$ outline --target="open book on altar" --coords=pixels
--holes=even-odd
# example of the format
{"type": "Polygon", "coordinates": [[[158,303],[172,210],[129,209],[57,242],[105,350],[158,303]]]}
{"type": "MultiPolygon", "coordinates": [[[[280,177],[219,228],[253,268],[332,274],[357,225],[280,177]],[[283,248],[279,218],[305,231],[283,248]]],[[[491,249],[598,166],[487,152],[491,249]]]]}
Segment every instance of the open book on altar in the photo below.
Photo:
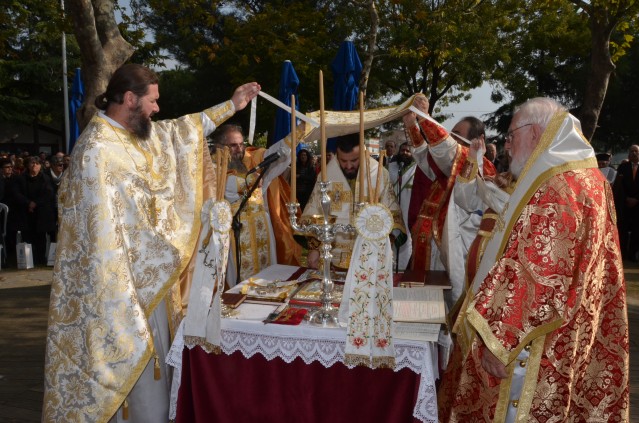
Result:
{"type": "Polygon", "coordinates": [[[394,287],[393,292],[393,308],[394,336],[398,338],[429,342],[437,342],[442,324],[446,324],[446,307],[444,302],[443,289],[439,287],[414,287],[410,288],[394,287]]]}
{"type": "Polygon", "coordinates": [[[438,323],[446,323],[446,310],[442,288],[422,287],[405,288],[395,287],[393,290],[393,321],[399,322],[438,323]]]}

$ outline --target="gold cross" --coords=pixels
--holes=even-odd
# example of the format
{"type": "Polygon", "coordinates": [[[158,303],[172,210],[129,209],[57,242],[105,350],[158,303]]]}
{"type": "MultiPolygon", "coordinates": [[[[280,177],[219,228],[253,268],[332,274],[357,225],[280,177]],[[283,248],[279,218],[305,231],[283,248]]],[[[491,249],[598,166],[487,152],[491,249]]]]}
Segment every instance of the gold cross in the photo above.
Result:
{"type": "Polygon", "coordinates": [[[344,190],[343,183],[339,182],[333,182],[333,188],[331,191],[331,211],[341,211],[344,204],[348,204],[352,203],[352,193],[350,187],[344,190]]]}

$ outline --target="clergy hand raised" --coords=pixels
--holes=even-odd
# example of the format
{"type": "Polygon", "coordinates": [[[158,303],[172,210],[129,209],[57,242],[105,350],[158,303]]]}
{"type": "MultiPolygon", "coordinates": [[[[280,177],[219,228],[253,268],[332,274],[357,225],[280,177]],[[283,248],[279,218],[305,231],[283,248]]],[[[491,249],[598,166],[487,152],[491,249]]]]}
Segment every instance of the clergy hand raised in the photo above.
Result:
{"type": "Polygon", "coordinates": [[[256,82],[252,82],[239,86],[235,91],[231,99],[234,104],[236,111],[244,109],[249,102],[257,95],[261,89],[261,86],[256,82]]]}
{"type": "MultiPolygon", "coordinates": [[[[419,94],[415,96],[413,102],[413,106],[422,112],[428,115],[429,103],[428,99],[423,94],[419,94]]],[[[418,116],[415,112],[409,111],[402,117],[404,125],[408,128],[410,128],[416,125],[417,121],[421,121],[425,118],[418,116]]]]}
{"type": "MultiPolygon", "coordinates": [[[[428,99],[425,95],[421,94],[416,96],[413,102],[413,106],[414,106],[419,110],[428,116],[429,112],[429,101],[428,99]]],[[[424,120],[424,118],[420,116],[417,116],[417,119],[420,121],[424,120]]]]}
{"type": "Polygon", "coordinates": [[[482,157],[485,153],[486,149],[485,144],[482,138],[475,138],[471,140],[469,157],[477,158],[478,156],[478,152],[481,151],[481,155],[482,157]]]}

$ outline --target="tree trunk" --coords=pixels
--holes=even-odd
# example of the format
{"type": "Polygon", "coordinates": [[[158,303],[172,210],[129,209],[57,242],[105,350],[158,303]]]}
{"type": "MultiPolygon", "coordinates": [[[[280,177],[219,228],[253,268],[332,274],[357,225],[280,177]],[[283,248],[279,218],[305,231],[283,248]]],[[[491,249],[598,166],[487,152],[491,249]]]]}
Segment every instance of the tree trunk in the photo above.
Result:
{"type": "Polygon", "coordinates": [[[585,92],[582,106],[580,110],[580,118],[583,134],[590,141],[593,137],[597,127],[598,120],[606,95],[609,79],[611,74],[614,70],[615,66],[611,59],[609,45],[611,31],[608,25],[596,21],[594,17],[591,17],[591,68],[587,80],[585,92]]]}
{"type": "Polygon", "coordinates": [[[359,87],[360,91],[366,95],[367,86],[374,58],[377,48],[376,44],[378,28],[379,28],[379,16],[376,7],[375,0],[369,0],[368,5],[371,21],[370,29],[367,38],[368,42],[367,49],[367,54],[364,61],[360,81],[360,85],[359,87]]]}
{"type": "Polygon", "coordinates": [[[80,49],[82,62],[82,73],[85,91],[84,103],[78,111],[78,123],[82,131],[96,111],[94,104],[95,98],[105,91],[109,80],[114,71],[127,61],[135,50],[122,36],[117,25],[114,14],[114,0],[66,0],[74,25],[74,31],[80,49]]]}

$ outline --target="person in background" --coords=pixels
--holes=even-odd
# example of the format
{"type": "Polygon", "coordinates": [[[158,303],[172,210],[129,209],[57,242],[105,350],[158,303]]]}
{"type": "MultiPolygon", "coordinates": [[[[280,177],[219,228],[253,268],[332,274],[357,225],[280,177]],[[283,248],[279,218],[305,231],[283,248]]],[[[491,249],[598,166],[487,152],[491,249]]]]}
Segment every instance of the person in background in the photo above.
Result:
{"type": "Polygon", "coordinates": [[[395,159],[397,152],[397,145],[395,141],[393,140],[389,140],[385,142],[384,147],[386,154],[384,164],[384,166],[388,168],[389,164],[395,159]]]}
{"type": "Polygon", "coordinates": [[[25,166],[24,159],[21,157],[16,157],[13,168],[13,175],[18,176],[16,175],[20,175],[25,172],[25,166]]]}
{"type": "Polygon", "coordinates": [[[15,229],[21,231],[22,241],[31,244],[33,248],[33,257],[34,265],[46,265],[47,261],[46,252],[46,234],[56,230],[56,199],[50,178],[43,172],[39,156],[32,156],[27,159],[27,171],[15,178],[11,185],[11,192],[14,208],[10,214],[15,220],[15,229]]]}
{"type": "Polygon", "coordinates": [[[0,203],[6,204],[8,188],[10,178],[13,176],[13,165],[8,158],[0,158],[0,203]]]}
{"type": "Polygon", "coordinates": [[[55,194],[57,195],[64,171],[64,167],[62,158],[60,158],[53,156],[52,161],[51,167],[48,171],[48,174],[51,179],[55,194]]]}
{"type": "Polygon", "coordinates": [[[313,162],[313,155],[308,149],[302,149],[298,152],[297,169],[297,187],[296,191],[297,199],[300,205],[300,209],[303,210],[307,203],[315,184],[317,175],[313,162]]]}
{"type": "Polygon", "coordinates": [[[617,173],[617,171],[610,165],[611,157],[611,153],[597,153],[596,157],[598,164],[600,170],[609,183],[614,183],[617,173]]]}
{"type": "Polygon", "coordinates": [[[0,160],[1,175],[0,178],[0,185],[2,185],[3,193],[0,202],[8,206],[9,212],[7,219],[5,242],[6,262],[4,263],[5,267],[14,266],[16,265],[16,219],[12,212],[15,212],[15,207],[12,194],[12,185],[16,177],[13,173],[13,164],[10,158],[7,157],[0,160]]]}
{"type": "MultiPolygon", "coordinates": [[[[63,159],[60,157],[53,156],[51,168],[47,170],[47,174],[51,180],[51,184],[53,188],[55,197],[57,198],[58,192],[62,179],[64,172],[63,159]]],[[[57,229],[58,215],[57,200],[55,213],[56,221],[56,230],[49,233],[49,237],[51,242],[57,242],[57,229]]]]}
{"type": "MultiPolygon", "coordinates": [[[[391,162],[388,167],[389,177],[402,212],[402,218],[405,227],[408,227],[408,213],[413,187],[416,164],[412,156],[412,152],[407,141],[400,145],[398,154],[395,161],[391,162]]],[[[410,234],[407,230],[407,240],[398,248],[394,248],[397,270],[402,271],[406,270],[412,253],[412,242],[410,234]]]]}
{"type": "Polygon", "coordinates": [[[491,162],[496,165],[497,153],[497,148],[495,144],[494,143],[490,143],[485,145],[486,150],[485,153],[485,157],[491,162]]]}
{"type": "Polygon", "coordinates": [[[639,261],[639,176],[637,175],[639,166],[639,145],[632,145],[629,149],[627,161],[620,164],[617,170],[617,175],[614,184],[614,189],[617,198],[618,212],[618,227],[621,244],[621,249],[624,259],[632,261],[639,261]]]}
{"type": "MultiPolygon", "coordinates": [[[[313,155],[312,158],[312,163],[315,170],[316,175],[319,175],[321,171],[320,155],[313,155]]],[[[331,161],[335,155],[333,151],[329,150],[327,150],[327,160],[326,158],[327,163],[331,161]]]]}

